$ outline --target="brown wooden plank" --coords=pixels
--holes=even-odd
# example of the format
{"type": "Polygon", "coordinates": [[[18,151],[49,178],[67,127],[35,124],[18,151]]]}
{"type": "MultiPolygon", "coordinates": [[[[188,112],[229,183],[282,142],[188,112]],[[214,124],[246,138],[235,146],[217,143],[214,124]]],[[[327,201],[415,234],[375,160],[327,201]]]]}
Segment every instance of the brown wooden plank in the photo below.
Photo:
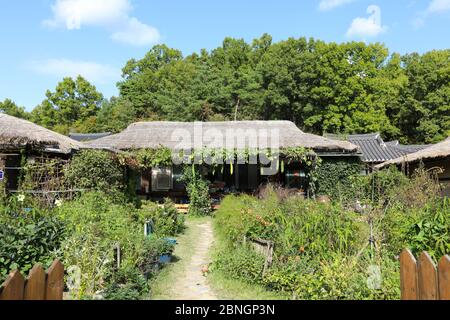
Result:
{"type": "Polygon", "coordinates": [[[46,282],[46,274],[41,264],[36,264],[30,272],[27,280],[25,286],[24,296],[24,300],[45,300],[46,282]]]}
{"type": "Polygon", "coordinates": [[[62,264],[59,260],[55,260],[52,265],[49,269],[47,273],[46,286],[46,291],[45,300],[63,300],[64,280],[64,268],[62,264]]]}
{"type": "Polygon", "coordinates": [[[442,300],[450,300],[450,255],[446,255],[441,258],[441,259],[438,265],[438,269],[439,291],[439,299],[442,300]]]}
{"type": "Polygon", "coordinates": [[[418,294],[417,264],[417,261],[409,249],[404,249],[400,255],[400,267],[401,289],[401,300],[418,300],[419,295],[418,294]]]}
{"type": "Polygon", "coordinates": [[[438,280],[436,266],[429,254],[425,251],[419,256],[418,267],[418,277],[419,299],[422,300],[438,300],[438,280]]]}
{"type": "Polygon", "coordinates": [[[16,270],[10,274],[6,281],[2,284],[3,289],[0,294],[0,300],[23,300],[25,280],[19,271],[16,270]]]}

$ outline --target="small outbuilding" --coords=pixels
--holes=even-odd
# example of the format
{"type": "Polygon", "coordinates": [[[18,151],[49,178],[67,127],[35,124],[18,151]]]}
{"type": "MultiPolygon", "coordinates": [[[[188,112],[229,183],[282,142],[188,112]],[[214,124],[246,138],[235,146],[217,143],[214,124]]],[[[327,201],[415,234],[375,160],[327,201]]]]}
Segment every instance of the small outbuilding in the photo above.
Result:
{"type": "Polygon", "coordinates": [[[427,169],[439,168],[440,170],[438,176],[439,180],[443,187],[443,194],[446,196],[450,196],[450,137],[445,140],[445,141],[428,147],[422,150],[399,157],[385,162],[375,167],[377,169],[382,169],[391,165],[395,165],[403,168],[406,173],[411,173],[420,166],[422,165],[427,169]]]}
{"type": "Polygon", "coordinates": [[[0,114],[0,169],[3,173],[3,178],[0,182],[6,184],[6,189],[10,191],[16,191],[18,187],[18,180],[24,161],[34,162],[43,158],[48,159],[50,158],[68,160],[72,153],[83,147],[82,144],[65,136],[42,127],[31,122],[4,114],[0,114]]]}

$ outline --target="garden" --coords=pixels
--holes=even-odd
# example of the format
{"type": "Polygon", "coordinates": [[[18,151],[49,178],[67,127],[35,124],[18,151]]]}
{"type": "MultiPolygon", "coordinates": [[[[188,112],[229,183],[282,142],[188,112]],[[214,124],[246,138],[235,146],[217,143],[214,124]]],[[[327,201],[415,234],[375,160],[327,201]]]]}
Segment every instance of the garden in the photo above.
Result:
{"type": "MultiPolygon", "coordinates": [[[[170,200],[161,205],[145,201],[138,201],[128,192],[124,177],[124,169],[109,153],[98,151],[84,151],[77,155],[65,169],[65,179],[73,185],[85,190],[81,192],[72,199],[57,198],[50,207],[43,204],[38,198],[26,193],[1,198],[0,205],[0,252],[0,282],[4,281],[9,271],[17,269],[26,275],[35,263],[41,263],[47,268],[55,258],[60,259],[66,268],[66,299],[97,299],[128,300],[149,299],[151,295],[149,282],[156,277],[174,250],[175,241],[172,239],[184,230],[184,216],[180,216],[170,200]]],[[[21,181],[27,181],[27,169],[21,181]]]]}
{"type": "Polygon", "coordinates": [[[208,187],[197,166],[186,166],[181,181],[185,183],[190,202],[187,226],[189,230],[184,234],[186,217],[178,212],[170,199],[160,203],[139,200],[129,182],[129,160],[105,151],[83,150],[62,168],[64,180],[58,184],[79,190],[75,196],[53,196],[50,202],[26,192],[33,189],[32,176],[35,168],[26,165],[21,180],[22,193],[0,197],[0,277],[0,283],[6,278],[9,271],[17,269],[26,275],[37,262],[48,268],[54,259],[60,259],[65,267],[66,299],[81,300],[101,299],[122,300],[136,300],[170,296],[168,289],[184,275],[195,250],[209,251],[209,244],[200,245],[212,221],[215,239],[211,254],[204,253],[201,258],[213,261],[202,268],[205,278],[204,287],[220,293],[218,297],[316,300],[321,299],[400,299],[399,253],[409,247],[415,255],[425,250],[436,260],[450,251],[450,202],[440,196],[440,187],[432,171],[417,170],[412,177],[407,177],[395,168],[362,176],[360,164],[331,160],[318,161],[310,175],[314,197],[306,199],[276,185],[269,184],[255,195],[237,194],[225,196],[218,211],[212,211],[208,187]],[[166,266],[174,252],[177,239],[183,239],[176,256],[182,260],[177,267],[166,266]]]}
{"type": "Polygon", "coordinates": [[[440,197],[438,184],[431,173],[419,169],[411,179],[406,177],[395,168],[365,176],[353,174],[332,184],[323,179],[324,185],[318,185],[318,190],[334,196],[328,201],[319,201],[287,195],[284,189],[270,185],[259,198],[246,195],[226,197],[215,217],[215,229],[218,240],[211,269],[220,278],[237,278],[240,282],[275,293],[287,299],[383,299],[400,299],[399,255],[402,249],[410,248],[415,255],[426,249],[435,260],[450,252],[450,204],[448,200],[440,197]],[[261,243],[274,245],[272,250],[261,250],[261,243]]]}

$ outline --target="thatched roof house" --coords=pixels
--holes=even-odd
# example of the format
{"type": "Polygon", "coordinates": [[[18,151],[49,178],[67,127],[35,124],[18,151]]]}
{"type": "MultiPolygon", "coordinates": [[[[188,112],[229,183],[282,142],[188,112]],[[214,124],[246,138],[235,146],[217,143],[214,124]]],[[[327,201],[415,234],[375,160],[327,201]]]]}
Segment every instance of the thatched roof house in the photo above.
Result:
{"type": "Polygon", "coordinates": [[[92,148],[104,148],[126,150],[165,147],[174,150],[196,149],[206,147],[211,147],[211,141],[217,141],[217,146],[214,142],[213,147],[225,147],[224,142],[227,136],[232,136],[245,142],[243,148],[253,149],[270,147],[274,143],[278,142],[280,148],[303,147],[312,149],[317,152],[355,154],[358,150],[357,145],[344,141],[338,141],[311,134],[303,133],[294,123],[287,121],[230,121],[226,122],[197,122],[193,123],[181,122],[143,122],[131,124],[127,129],[120,133],[85,143],[92,148]],[[271,136],[271,132],[278,132],[276,136],[271,136]]]}
{"type": "Polygon", "coordinates": [[[0,114],[0,150],[18,150],[25,147],[29,147],[48,152],[54,153],[69,154],[73,151],[81,148],[82,144],[65,136],[52,131],[25,120],[16,118],[5,114],[0,114]]]}
{"type": "Polygon", "coordinates": [[[378,169],[384,168],[384,167],[395,164],[412,163],[423,161],[432,160],[438,160],[446,158],[450,158],[450,137],[444,141],[440,143],[430,146],[422,150],[391,160],[385,162],[375,167],[378,169]]]}

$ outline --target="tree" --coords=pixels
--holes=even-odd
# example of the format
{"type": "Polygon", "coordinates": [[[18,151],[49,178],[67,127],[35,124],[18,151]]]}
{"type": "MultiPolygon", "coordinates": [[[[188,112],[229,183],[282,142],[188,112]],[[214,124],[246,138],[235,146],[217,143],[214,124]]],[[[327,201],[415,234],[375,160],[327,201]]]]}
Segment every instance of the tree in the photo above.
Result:
{"type": "Polygon", "coordinates": [[[135,121],[133,108],[132,103],[122,98],[113,97],[109,100],[105,100],[102,105],[97,115],[97,119],[96,128],[97,132],[108,132],[117,133],[122,131],[127,128],[129,124],[133,123],[135,121]]]}
{"type": "Polygon", "coordinates": [[[450,97],[450,50],[433,51],[422,55],[416,54],[405,55],[391,54],[384,45],[377,43],[367,44],[362,42],[330,43],[314,39],[292,38],[274,44],[270,35],[264,34],[250,44],[242,39],[225,38],[221,46],[210,51],[205,50],[183,57],[180,51],[163,45],[154,46],[141,60],[130,59],[123,69],[123,79],[118,85],[120,92],[119,98],[104,105],[99,114],[102,128],[110,127],[112,131],[116,131],[134,121],[151,120],[191,121],[234,120],[289,120],[295,122],[301,129],[315,134],[332,133],[352,134],[357,133],[380,132],[385,139],[397,139],[405,143],[430,143],[445,139],[450,133],[449,115],[450,97]]]}
{"type": "Polygon", "coordinates": [[[28,119],[29,114],[26,112],[24,107],[19,107],[16,103],[9,99],[5,99],[2,103],[0,100],[0,113],[2,113],[19,118],[26,119],[28,119]]]}
{"type": "Polygon", "coordinates": [[[399,96],[400,106],[396,111],[395,116],[397,120],[397,124],[408,141],[412,143],[434,143],[447,138],[450,134],[450,50],[436,50],[421,55],[414,53],[403,56],[402,61],[407,78],[407,85],[404,86],[399,96]]]}
{"type": "Polygon", "coordinates": [[[95,87],[82,77],[78,76],[75,80],[71,78],[65,78],[56,87],[55,92],[47,91],[45,100],[32,111],[31,118],[34,122],[61,133],[68,134],[70,130],[73,130],[84,133],[96,132],[96,115],[100,108],[103,98],[102,94],[97,91],[95,87]]]}

